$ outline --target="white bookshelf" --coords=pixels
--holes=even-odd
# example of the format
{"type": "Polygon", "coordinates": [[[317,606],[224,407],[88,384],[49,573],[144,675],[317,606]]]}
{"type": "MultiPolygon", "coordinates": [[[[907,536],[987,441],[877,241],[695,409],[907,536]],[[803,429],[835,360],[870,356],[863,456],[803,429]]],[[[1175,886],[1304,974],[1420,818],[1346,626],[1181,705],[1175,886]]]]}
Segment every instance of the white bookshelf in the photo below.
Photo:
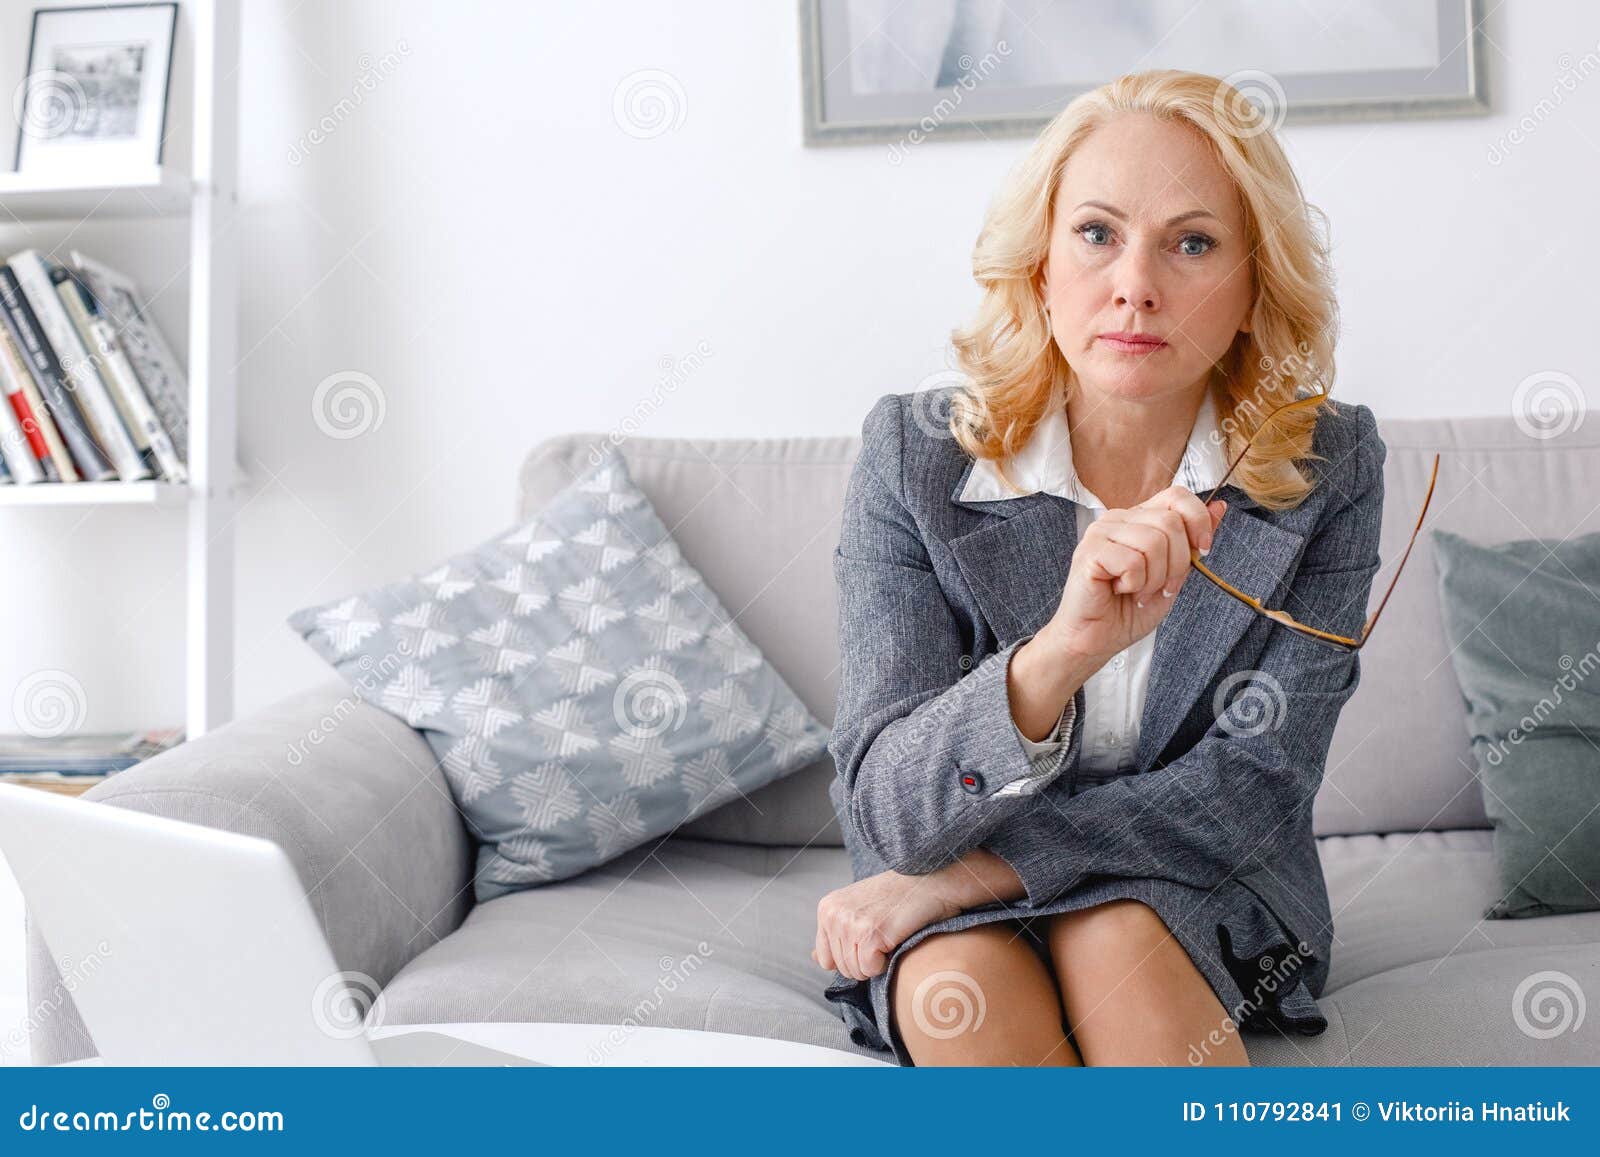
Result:
{"type": "Polygon", "coordinates": [[[188,176],[164,165],[110,178],[106,175],[66,182],[55,182],[16,172],[0,173],[0,202],[9,216],[21,221],[121,217],[180,216],[189,212],[194,189],[188,176]]]}
{"type": "Polygon", "coordinates": [[[0,507],[45,506],[144,505],[166,507],[178,506],[189,500],[190,487],[159,481],[115,482],[117,481],[63,484],[43,483],[22,486],[14,485],[0,487],[0,507]]]}
{"type": "MultiPolygon", "coordinates": [[[[184,726],[191,739],[227,721],[233,710],[233,661],[234,543],[232,512],[236,454],[237,252],[225,210],[236,202],[237,146],[238,0],[182,0],[179,17],[180,39],[187,21],[193,64],[191,172],[181,172],[169,166],[56,182],[13,172],[0,173],[0,220],[55,222],[186,216],[189,236],[189,329],[186,365],[189,387],[187,463],[191,481],[182,485],[160,482],[43,483],[0,487],[0,507],[139,506],[186,508],[186,621],[184,726]]],[[[126,271],[140,281],[138,269],[126,271]]]]}

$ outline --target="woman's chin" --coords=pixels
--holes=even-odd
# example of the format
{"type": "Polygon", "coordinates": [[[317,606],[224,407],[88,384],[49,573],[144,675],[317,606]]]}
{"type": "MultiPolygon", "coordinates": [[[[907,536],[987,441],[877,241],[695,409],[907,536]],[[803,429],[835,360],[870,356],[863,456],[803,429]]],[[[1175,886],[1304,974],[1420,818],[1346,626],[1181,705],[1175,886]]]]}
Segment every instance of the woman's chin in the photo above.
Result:
{"type": "Polygon", "coordinates": [[[1170,375],[1133,369],[1111,374],[1078,374],[1078,383],[1085,396],[1111,400],[1134,402],[1157,402],[1171,397],[1176,387],[1170,375]]]}

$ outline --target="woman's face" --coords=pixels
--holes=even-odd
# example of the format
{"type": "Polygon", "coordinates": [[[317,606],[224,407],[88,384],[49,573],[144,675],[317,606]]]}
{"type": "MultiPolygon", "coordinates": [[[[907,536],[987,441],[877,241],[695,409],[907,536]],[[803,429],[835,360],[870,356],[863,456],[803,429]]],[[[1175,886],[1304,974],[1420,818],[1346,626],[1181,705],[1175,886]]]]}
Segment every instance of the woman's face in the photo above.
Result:
{"type": "Polygon", "coordinates": [[[1122,116],[1090,135],[1069,159],[1057,189],[1053,231],[1042,286],[1056,344],[1087,395],[1154,401],[1186,392],[1201,383],[1248,324],[1253,295],[1252,265],[1246,250],[1242,210],[1236,187],[1195,130],[1141,114],[1122,116]],[[1129,350],[1102,335],[1121,332],[1150,334],[1166,344],[1129,350]]]}

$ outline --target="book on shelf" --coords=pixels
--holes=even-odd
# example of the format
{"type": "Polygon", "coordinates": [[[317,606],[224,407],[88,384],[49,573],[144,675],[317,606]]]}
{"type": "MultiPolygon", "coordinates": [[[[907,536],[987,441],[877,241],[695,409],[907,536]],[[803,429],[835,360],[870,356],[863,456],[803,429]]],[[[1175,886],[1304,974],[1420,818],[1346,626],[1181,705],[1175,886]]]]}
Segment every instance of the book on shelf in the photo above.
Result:
{"type": "Polygon", "coordinates": [[[178,484],[187,483],[187,382],[182,369],[130,278],[74,249],[70,267],[33,249],[24,249],[0,264],[0,451],[0,480],[23,485],[58,482],[158,479],[178,484]]]}
{"type": "Polygon", "coordinates": [[[187,463],[188,427],[188,382],[179,362],[146,309],[136,284],[123,274],[77,250],[70,251],[71,260],[89,292],[116,329],[117,337],[150,401],[181,462],[187,463]]]}
{"type": "Polygon", "coordinates": [[[101,481],[114,478],[115,473],[105,455],[92,438],[76,401],[70,392],[54,350],[45,338],[16,274],[10,265],[0,265],[0,316],[24,362],[69,452],[69,460],[61,464],[64,481],[101,481]]]}
{"type": "Polygon", "coordinates": [[[69,480],[62,472],[73,470],[67,450],[57,427],[51,418],[36,384],[7,327],[0,325],[0,390],[6,394],[43,476],[41,481],[54,482],[69,480]]]}
{"type": "Polygon", "coordinates": [[[52,787],[76,794],[111,776],[178,745],[185,738],[182,727],[129,732],[79,733],[57,737],[36,737],[24,734],[0,734],[0,783],[52,787]]]}

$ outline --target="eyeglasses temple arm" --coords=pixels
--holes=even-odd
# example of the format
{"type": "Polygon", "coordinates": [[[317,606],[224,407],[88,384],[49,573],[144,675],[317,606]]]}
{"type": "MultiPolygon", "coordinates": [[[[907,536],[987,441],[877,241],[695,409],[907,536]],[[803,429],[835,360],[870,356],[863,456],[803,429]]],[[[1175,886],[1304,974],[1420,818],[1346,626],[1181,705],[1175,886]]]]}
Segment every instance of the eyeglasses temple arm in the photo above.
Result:
{"type": "Polygon", "coordinates": [[[1435,488],[1440,461],[1440,455],[1435,453],[1427,494],[1407,546],[1400,559],[1395,572],[1383,597],[1363,627],[1361,638],[1365,639],[1375,625],[1384,607],[1392,594],[1422,526],[1435,488]]]}

